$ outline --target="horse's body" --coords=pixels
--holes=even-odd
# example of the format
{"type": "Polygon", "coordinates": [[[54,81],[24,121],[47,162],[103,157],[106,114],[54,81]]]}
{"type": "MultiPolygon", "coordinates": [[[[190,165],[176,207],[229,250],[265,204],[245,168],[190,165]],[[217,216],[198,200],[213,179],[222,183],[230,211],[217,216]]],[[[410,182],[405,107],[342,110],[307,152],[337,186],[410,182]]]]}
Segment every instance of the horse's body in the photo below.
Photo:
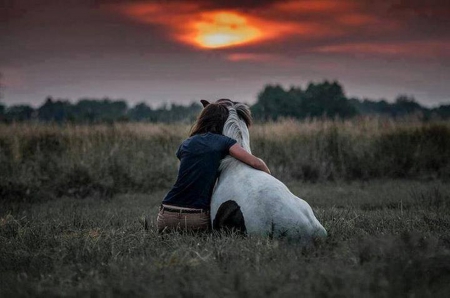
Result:
{"type": "MultiPolygon", "coordinates": [[[[211,216],[213,228],[218,229],[226,227],[238,229],[251,235],[263,235],[296,239],[307,245],[314,238],[327,236],[326,231],[316,218],[308,203],[292,194],[284,184],[274,177],[262,171],[257,170],[229,156],[223,160],[220,168],[221,172],[211,201],[211,216]]],[[[248,109],[245,105],[237,103],[228,104],[230,115],[224,127],[223,134],[236,140],[246,151],[251,152],[249,142],[249,135],[245,119],[245,112],[249,116],[248,109]]]]}

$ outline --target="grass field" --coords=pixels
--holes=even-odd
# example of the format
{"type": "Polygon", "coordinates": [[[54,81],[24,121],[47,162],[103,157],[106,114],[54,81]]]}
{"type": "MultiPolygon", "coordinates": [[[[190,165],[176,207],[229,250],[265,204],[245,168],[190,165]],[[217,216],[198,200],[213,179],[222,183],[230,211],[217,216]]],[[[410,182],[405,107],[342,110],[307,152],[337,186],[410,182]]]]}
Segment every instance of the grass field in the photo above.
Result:
{"type": "Polygon", "coordinates": [[[189,125],[118,124],[93,126],[24,124],[0,125],[0,297],[103,296],[226,297],[448,297],[450,290],[450,122],[395,121],[379,118],[365,118],[349,121],[312,121],[298,122],[287,120],[275,123],[257,124],[250,128],[253,153],[266,161],[274,176],[286,183],[293,193],[309,202],[319,220],[329,233],[329,238],[308,248],[277,239],[214,234],[201,236],[173,234],[161,236],[155,232],[155,218],[160,202],[176,177],[177,162],[174,153],[189,131],[189,125]],[[145,232],[141,221],[146,215],[150,220],[150,229],[145,232]]]}
{"type": "Polygon", "coordinates": [[[450,187],[446,183],[435,181],[423,182],[408,180],[372,180],[368,182],[338,182],[311,183],[293,182],[288,185],[293,192],[308,201],[329,233],[327,240],[307,249],[281,240],[254,237],[242,238],[236,235],[217,235],[200,236],[173,234],[161,236],[156,233],[154,227],[155,218],[164,190],[143,194],[121,194],[108,199],[89,197],[82,199],[69,197],[38,203],[2,204],[0,218],[0,297],[25,296],[95,296],[236,297],[295,297],[299,296],[324,297],[448,297],[450,289],[450,187]],[[150,218],[150,231],[144,231],[141,220],[145,215],[150,218]]]}

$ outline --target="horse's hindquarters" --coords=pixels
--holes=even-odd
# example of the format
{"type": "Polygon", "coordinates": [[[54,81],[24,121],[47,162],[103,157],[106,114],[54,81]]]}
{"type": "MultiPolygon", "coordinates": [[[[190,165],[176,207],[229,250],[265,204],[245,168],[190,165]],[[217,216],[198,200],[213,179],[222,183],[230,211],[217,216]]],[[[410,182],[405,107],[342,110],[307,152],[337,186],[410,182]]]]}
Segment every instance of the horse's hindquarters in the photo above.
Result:
{"type": "Polygon", "coordinates": [[[213,225],[223,226],[225,221],[230,222],[232,227],[242,227],[242,222],[245,227],[246,232],[251,235],[282,237],[299,240],[306,243],[317,237],[321,238],[326,236],[326,231],[318,221],[308,203],[292,194],[282,182],[265,173],[245,166],[233,169],[229,169],[221,174],[211,202],[211,213],[213,225]],[[231,213],[237,212],[239,216],[231,213]]]}

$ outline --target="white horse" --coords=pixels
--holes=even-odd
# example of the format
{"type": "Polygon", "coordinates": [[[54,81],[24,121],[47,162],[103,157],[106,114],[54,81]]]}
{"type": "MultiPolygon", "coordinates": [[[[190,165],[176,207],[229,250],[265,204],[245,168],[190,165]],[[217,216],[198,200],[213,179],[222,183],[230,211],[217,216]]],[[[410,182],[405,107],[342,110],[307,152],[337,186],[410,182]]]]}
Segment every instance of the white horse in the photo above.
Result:
{"type": "MultiPolygon", "coordinates": [[[[219,178],[213,193],[211,204],[211,221],[214,229],[229,228],[239,230],[250,235],[259,235],[277,237],[284,237],[297,240],[304,244],[309,244],[313,238],[323,238],[327,236],[327,232],[316,218],[309,204],[291,193],[283,183],[274,177],[262,171],[257,170],[229,156],[221,162],[219,178]]],[[[223,134],[236,140],[247,152],[251,153],[249,133],[247,126],[251,121],[250,111],[245,104],[233,102],[229,100],[218,100],[229,108],[229,116],[224,126],[223,134]]],[[[202,100],[204,107],[209,103],[202,100]]]]}

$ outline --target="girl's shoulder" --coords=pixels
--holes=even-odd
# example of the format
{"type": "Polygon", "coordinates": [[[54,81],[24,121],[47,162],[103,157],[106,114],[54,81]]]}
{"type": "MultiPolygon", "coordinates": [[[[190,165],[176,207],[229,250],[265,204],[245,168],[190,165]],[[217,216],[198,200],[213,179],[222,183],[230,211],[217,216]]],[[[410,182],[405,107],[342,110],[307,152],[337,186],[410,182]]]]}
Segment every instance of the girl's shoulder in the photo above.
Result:
{"type": "Polygon", "coordinates": [[[222,144],[226,144],[234,142],[235,143],[236,141],[226,136],[220,134],[216,134],[208,132],[209,133],[200,134],[192,136],[187,139],[183,141],[182,146],[187,147],[194,147],[198,145],[208,146],[215,147],[219,146],[222,144]]]}
{"type": "Polygon", "coordinates": [[[207,132],[209,133],[205,134],[205,139],[212,141],[215,143],[218,142],[228,142],[234,139],[232,139],[224,135],[220,134],[211,133],[207,132]]]}
{"type": "Polygon", "coordinates": [[[211,132],[210,141],[213,145],[212,146],[218,150],[223,151],[223,150],[228,151],[231,146],[237,143],[237,141],[227,136],[220,134],[212,134],[211,132]]]}

